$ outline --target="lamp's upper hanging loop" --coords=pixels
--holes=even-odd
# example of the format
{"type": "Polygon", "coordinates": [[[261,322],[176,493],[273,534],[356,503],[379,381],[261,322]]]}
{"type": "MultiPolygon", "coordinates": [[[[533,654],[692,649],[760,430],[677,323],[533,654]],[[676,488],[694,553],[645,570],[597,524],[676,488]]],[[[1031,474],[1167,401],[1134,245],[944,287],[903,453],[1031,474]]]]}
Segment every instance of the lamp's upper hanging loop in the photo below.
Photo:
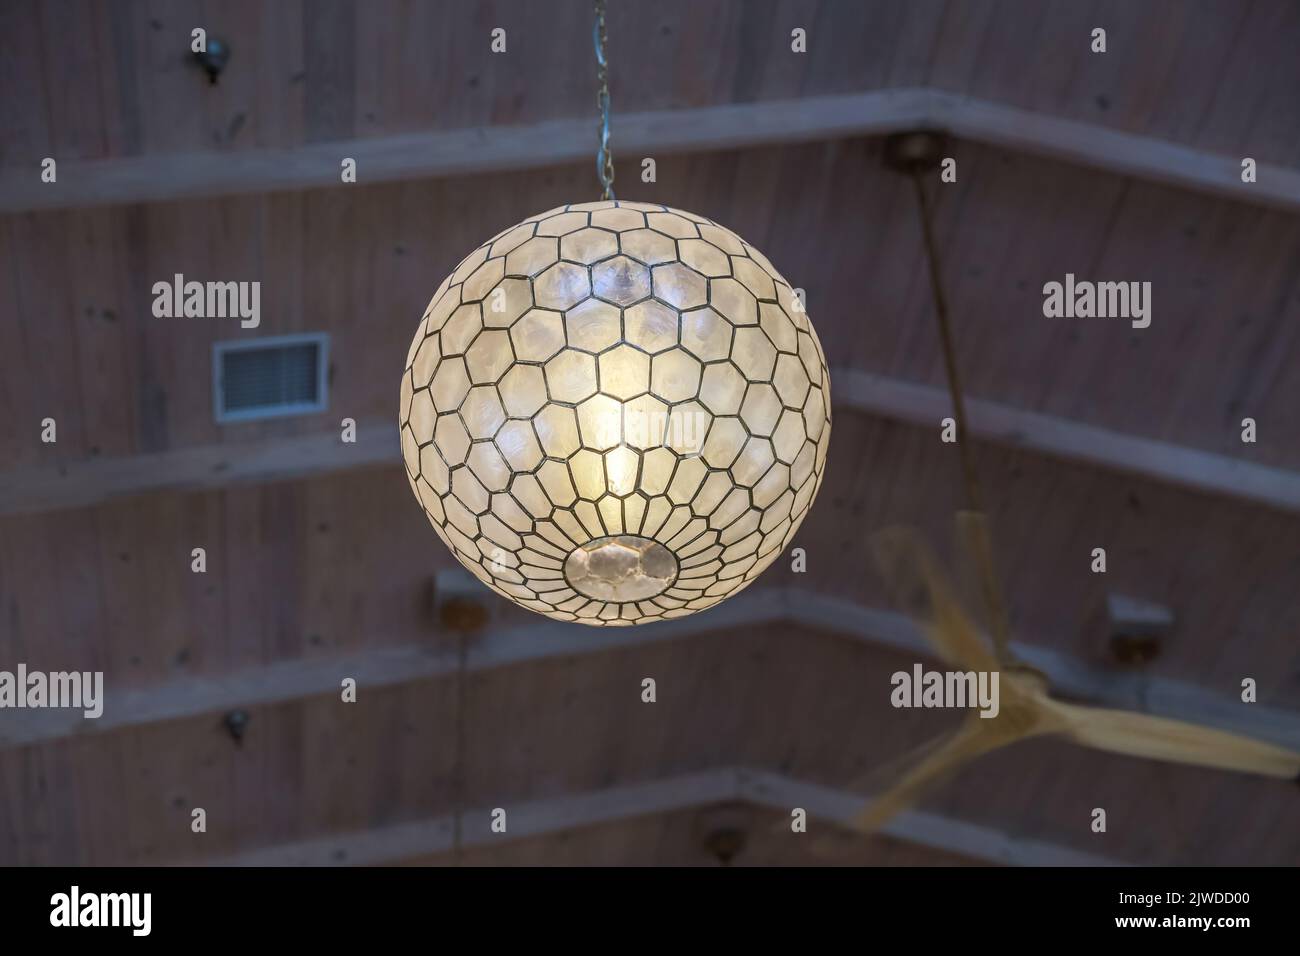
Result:
{"type": "Polygon", "coordinates": [[[610,134],[610,96],[608,82],[608,66],[605,52],[606,34],[605,14],[606,0],[595,0],[595,20],[593,28],[593,38],[598,69],[597,73],[598,85],[597,103],[599,116],[597,162],[597,174],[602,187],[601,200],[615,200],[613,185],[615,176],[609,144],[610,134]]]}

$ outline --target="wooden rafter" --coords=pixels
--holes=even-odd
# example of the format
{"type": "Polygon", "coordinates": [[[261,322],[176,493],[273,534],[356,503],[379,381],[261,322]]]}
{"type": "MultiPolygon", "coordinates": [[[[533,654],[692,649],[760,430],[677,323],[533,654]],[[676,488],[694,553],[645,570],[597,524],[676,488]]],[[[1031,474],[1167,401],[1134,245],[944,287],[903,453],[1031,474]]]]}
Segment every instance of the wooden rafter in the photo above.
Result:
{"type": "MultiPolygon", "coordinates": [[[[62,465],[29,467],[0,473],[0,515],[82,507],[120,498],[165,491],[189,491],[308,477],[354,468],[399,464],[401,459],[396,427],[389,422],[359,422],[356,443],[342,443],[337,432],[219,445],[112,459],[96,459],[62,465]]],[[[1287,511],[1300,512],[1300,474],[1145,437],[1140,437],[972,397],[967,403],[971,434],[977,439],[1229,497],[1287,511]]],[[[831,375],[833,398],[838,408],[938,430],[941,419],[951,413],[948,394],[942,389],[849,369],[833,369],[831,375]]]]}
{"type": "MultiPolygon", "coordinates": [[[[183,679],[108,696],[102,717],[88,721],[79,711],[54,709],[12,710],[0,726],[0,747],[35,744],[77,734],[103,732],[243,708],[249,709],[317,695],[338,694],[344,676],[356,679],[360,694],[382,687],[453,676],[457,669],[456,653],[411,645],[334,656],[281,662],[225,675],[183,679]]],[[[523,626],[491,628],[477,637],[467,654],[467,670],[478,671],[551,659],[613,653],[718,631],[742,634],[764,624],[786,622],[874,646],[883,646],[930,660],[934,652],[909,618],[812,591],[767,589],[747,592],[709,611],[678,620],[629,629],[592,629],[543,620],[523,626]]],[[[1055,689],[1065,696],[1120,708],[1152,712],[1250,735],[1300,750],[1300,713],[1257,704],[1243,705],[1236,699],[1183,681],[1137,674],[1117,674],[1100,671],[1044,645],[1012,643],[1015,654],[1047,675],[1055,689]]]]}
{"type": "MultiPolygon", "coordinates": [[[[1255,183],[1241,182],[1241,157],[1222,155],[1105,126],[1064,119],[935,89],[905,88],[826,96],[617,115],[615,132],[621,150],[633,155],[695,152],[880,134],[919,128],[943,129],[963,138],[1254,203],[1300,209],[1300,171],[1260,162],[1255,183]]],[[[62,163],[56,184],[41,183],[39,164],[0,171],[0,212],[188,199],[340,185],[340,163],[345,156],[356,160],[360,184],[527,169],[589,159],[591,132],[588,118],[519,126],[489,126],[308,145],[292,149],[152,155],[99,161],[62,163]]]]}
{"type": "MultiPolygon", "coordinates": [[[[811,823],[807,833],[789,835],[791,840],[817,840],[818,822],[846,828],[865,797],[776,774],[742,768],[720,768],[707,771],[506,806],[506,833],[493,833],[490,826],[492,808],[473,808],[462,815],[462,846],[475,847],[546,836],[602,824],[738,801],[787,816],[795,806],[807,810],[811,823]]],[[[454,818],[443,816],[354,833],[346,833],[252,850],[216,861],[216,865],[247,866],[380,865],[450,852],[453,845],[454,818]]],[[[922,811],[908,810],[889,822],[881,832],[896,839],[989,863],[1008,865],[1114,866],[1119,861],[1049,843],[1013,836],[996,829],[922,811]]]]}
{"type": "MultiPolygon", "coordinates": [[[[997,402],[966,397],[966,407],[970,431],[975,438],[995,444],[1014,447],[1060,459],[1134,475],[1203,492],[1231,497],[1283,510],[1300,512],[1300,473],[1259,464],[1151,438],[1135,436],[1057,416],[1033,412],[997,402]]],[[[946,390],[850,369],[836,369],[830,373],[835,404],[860,412],[933,429],[937,437],[942,419],[952,414],[951,401],[946,390]]]]}

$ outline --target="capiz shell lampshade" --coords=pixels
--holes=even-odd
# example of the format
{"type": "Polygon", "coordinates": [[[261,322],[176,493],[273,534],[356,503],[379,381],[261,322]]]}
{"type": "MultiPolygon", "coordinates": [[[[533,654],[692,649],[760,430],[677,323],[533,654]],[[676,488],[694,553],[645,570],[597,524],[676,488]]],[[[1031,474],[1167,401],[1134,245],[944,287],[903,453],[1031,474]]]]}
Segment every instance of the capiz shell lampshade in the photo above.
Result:
{"type": "Polygon", "coordinates": [[[437,289],[414,335],[400,390],[401,443],[410,485],[437,534],[471,573],[514,603],[557,619],[595,625],[629,625],[679,617],[707,608],[745,588],[783,551],[809,510],[822,480],[830,433],[830,395],[825,355],[800,301],[764,256],[730,231],[700,216],[658,205],[612,200],[566,206],[536,215],[502,232],[473,251],[437,289]]]}

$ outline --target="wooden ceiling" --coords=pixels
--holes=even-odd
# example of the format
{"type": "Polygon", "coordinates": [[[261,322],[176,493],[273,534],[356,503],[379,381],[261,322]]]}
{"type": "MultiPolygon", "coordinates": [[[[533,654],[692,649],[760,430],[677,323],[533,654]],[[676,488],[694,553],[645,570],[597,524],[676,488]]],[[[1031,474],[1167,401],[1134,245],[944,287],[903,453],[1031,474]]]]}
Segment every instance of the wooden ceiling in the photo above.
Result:
{"type": "MultiPolygon", "coordinates": [[[[390,417],[392,400],[378,384],[405,355],[411,329],[446,270],[473,246],[521,217],[591,192],[589,169],[573,167],[511,175],[508,190],[491,176],[14,216],[0,242],[13,268],[0,277],[0,296],[17,321],[0,330],[5,351],[28,364],[28,385],[11,379],[6,397],[21,413],[0,425],[0,447],[14,464],[159,451],[260,436],[284,436],[320,425],[316,420],[220,427],[206,414],[211,382],[191,370],[207,364],[212,342],[231,335],[223,325],[193,320],[158,322],[149,311],[158,277],[228,275],[260,279],[267,334],[316,329],[327,323],[347,363],[336,363],[332,393],[356,420],[390,417]],[[25,422],[38,411],[75,423],[56,446],[32,445],[25,422]]],[[[973,395],[1090,424],[1273,465],[1300,467],[1300,443],[1283,440],[1286,416],[1299,405],[1300,222],[1296,216],[958,142],[959,181],[937,196],[937,224],[967,382],[973,395]],[[1043,282],[1063,280],[1066,272],[1153,282],[1152,328],[1137,331],[1121,320],[1048,320],[1041,315],[1043,282]],[[1247,414],[1259,421],[1264,440],[1243,449],[1239,422],[1247,414]]],[[[834,343],[831,363],[939,386],[943,382],[914,198],[882,164],[878,140],[852,140],[664,159],[655,184],[629,183],[620,194],[634,200],[673,196],[673,201],[724,223],[762,248],[779,249],[780,267],[807,291],[810,312],[834,343]],[[845,280],[870,262],[865,282],[845,280]]]]}
{"type": "MultiPolygon", "coordinates": [[[[396,0],[261,3],[255,0],[46,4],[19,0],[0,10],[0,115],[6,117],[2,159],[7,166],[52,155],[90,159],[170,152],[255,149],[405,132],[587,116],[594,107],[590,6],[585,0],[475,2],[396,0]],[[196,25],[231,43],[232,63],[215,90],[200,90],[185,55],[196,25]],[[507,31],[507,54],[492,54],[488,34],[497,26],[507,31]]],[[[1290,165],[1300,162],[1300,105],[1292,94],[1299,70],[1292,53],[1300,11],[1284,0],[1156,0],[1139,4],[1111,0],[709,0],[665,0],[654,3],[611,2],[608,15],[614,103],[620,111],[658,110],[898,87],[931,86],[1235,156],[1248,143],[1255,158],[1290,165]],[[1109,31],[1106,55],[1091,54],[1087,37],[1099,25],[1109,31]],[[809,53],[789,55],[791,28],[807,30],[809,53]]]]}
{"type": "MultiPolygon", "coordinates": [[[[960,494],[957,454],[933,425],[870,412],[839,395],[827,483],[795,543],[809,552],[806,575],[778,561],[755,588],[666,638],[582,647],[495,601],[467,676],[441,666],[361,687],[357,705],[338,703],[337,679],[391,652],[454,661],[456,640],[434,614],[430,580],[455,565],[407,497],[396,447],[383,444],[411,331],[437,284],[469,248],[525,215],[596,194],[589,161],[575,165],[310,190],[36,211],[0,219],[0,567],[0,666],[105,670],[110,702],[140,716],[104,727],[19,729],[0,711],[0,863],[286,862],[707,863],[699,828],[717,803],[747,806],[745,863],[953,864],[999,862],[1294,863],[1300,854],[1294,786],[1032,742],[985,759],[939,788],[887,838],[838,837],[851,792],[887,784],[897,759],[951,719],[887,706],[888,677],[918,655],[793,611],[743,627],[744,604],[787,593],[883,611],[889,605],[863,545],[870,530],[898,522],[918,526],[946,551],[960,494]],[[154,319],[151,284],[176,274],[261,280],[264,335],[325,330],[333,339],[329,414],[219,427],[211,412],[211,343],[239,334],[216,321],[154,319]],[[374,453],[288,462],[262,452],[315,439],[334,445],[341,416],[382,437],[374,453]],[[491,807],[526,808],[518,839],[495,843],[481,835],[491,807]],[[804,843],[785,831],[793,799],[827,810],[804,843]],[[222,713],[238,705],[252,718],[240,744],[222,730],[222,713]],[[452,854],[445,826],[463,809],[466,846],[452,854]],[[39,493],[60,481],[76,488],[60,506],[39,493]],[[517,656],[520,634],[559,651],[517,656]],[[190,549],[207,548],[209,573],[190,573],[190,549]],[[1109,833],[1088,830],[1096,806],[1109,808],[1109,833]],[[190,810],[207,809],[209,833],[190,833],[190,810]],[[38,441],[44,417],[58,420],[58,444],[38,441]],[[659,703],[640,703],[644,676],[657,679],[659,703]]],[[[637,157],[618,154],[617,114],[898,88],[934,88],[1229,157],[1300,166],[1296,6],[1286,3],[694,2],[610,5],[619,197],[667,202],[716,219],[752,241],[800,288],[833,366],[933,388],[944,384],[914,200],[871,138],[849,137],[662,156],[654,185],[636,181],[637,157]],[[1087,52],[1091,27],[1107,27],[1109,53],[1087,52]],[[794,26],[808,29],[810,53],[788,53],[794,26]]],[[[966,387],[972,396],[1074,424],[1259,467],[1292,488],[1300,471],[1300,220],[1295,213],[957,138],[958,183],[936,188],[936,224],[966,387]],[[1153,325],[1043,318],[1041,286],[1065,275],[1153,282],[1153,325]],[[1240,442],[1242,417],[1258,420],[1259,443],[1240,442]]],[[[0,165],[7,176],[56,155],[64,172],[131,158],[280,149],[417,132],[594,118],[587,3],[42,3],[0,6],[0,165]],[[232,65],[211,88],[184,60],[194,25],[231,41],[232,65]],[[488,32],[506,28],[509,53],[490,54],[488,32]]],[[[1156,688],[1184,687],[1183,718],[1234,704],[1244,676],[1259,680],[1255,732],[1300,748],[1300,510],[1232,491],[1210,495],[1133,468],[1019,446],[1014,437],[975,446],[1017,636],[1161,712],[1156,688]],[[1158,658],[1134,673],[1109,658],[1103,603],[1112,591],[1164,604],[1178,619],[1158,658]],[[1108,549],[1108,574],[1089,573],[1092,548],[1108,549]]]]}

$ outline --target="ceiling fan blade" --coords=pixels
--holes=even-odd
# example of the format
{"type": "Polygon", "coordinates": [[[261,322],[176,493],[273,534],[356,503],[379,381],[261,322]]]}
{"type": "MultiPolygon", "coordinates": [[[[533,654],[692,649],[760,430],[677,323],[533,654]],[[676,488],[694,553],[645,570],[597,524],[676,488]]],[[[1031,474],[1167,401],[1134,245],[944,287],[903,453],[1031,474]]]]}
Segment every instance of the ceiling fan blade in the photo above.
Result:
{"type": "Polygon", "coordinates": [[[956,513],[955,521],[959,555],[963,558],[959,565],[965,572],[966,584],[974,586],[981,596],[988,617],[987,622],[997,656],[1001,659],[1006,660],[1010,637],[1009,628],[1001,583],[994,562],[991,533],[987,515],[980,511],[961,510],[956,513]]]}
{"type": "Polygon", "coordinates": [[[1251,738],[1187,722],[1133,712],[1071,705],[1052,700],[1049,705],[1068,723],[1064,733],[1076,742],[1102,750],[1134,756],[1287,779],[1300,779],[1300,753],[1251,738]]]}
{"type": "Polygon", "coordinates": [[[929,753],[912,766],[889,790],[878,796],[853,818],[852,827],[864,833],[872,833],[897,814],[917,801],[929,787],[974,758],[1033,734],[1034,730],[1008,732],[1005,726],[997,727],[997,719],[988,720],[971,716],[955,731],[935,744],[921,747],[929,753]]]}
{"type": "Polygon", "coordinates": [[[950,663],[976,670],[993,671],[998,669],[998,663],[981,638],[978,629],[958,602],[955,591],[935,557],[919,534],[912,529],[897,527],[884,530],[873,536],[872,549],[878,566],[892,595],[905,611],[922,622],[924,631],[943,659],[950,663]]]}

